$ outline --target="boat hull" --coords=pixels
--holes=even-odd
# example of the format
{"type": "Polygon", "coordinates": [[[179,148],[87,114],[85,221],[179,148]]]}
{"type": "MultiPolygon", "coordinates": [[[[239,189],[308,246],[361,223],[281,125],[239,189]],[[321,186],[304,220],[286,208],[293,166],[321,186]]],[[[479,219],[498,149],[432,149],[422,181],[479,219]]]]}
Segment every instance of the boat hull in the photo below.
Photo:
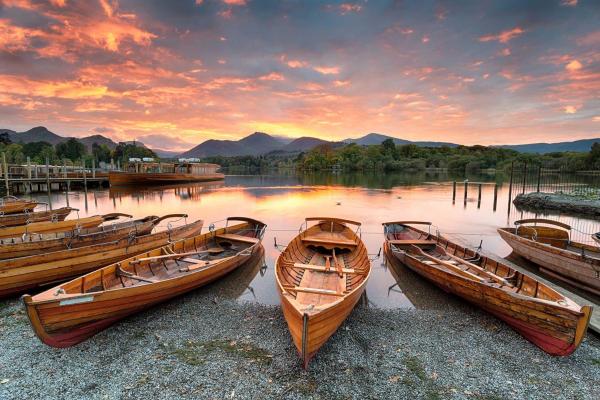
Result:
{"type": "Polygon", "coordinates": [[[504,241],[506,241],[516,254],[544,268],[542,272],[547,272],[554,277],[593,293],[600,295],[600,260],[595,260],[585,257],[578,253],[571,251],[551,246],[518,236],[504,229],[498,229],[498,232],[504,241]]]}
{"type": "Polygon", "coordinates": [[[463,277],[423,263],[405,254],[393,252],[387,242],[384,245],[384,254],[392,263],[395,259],[445,291],[458,296],[487,311],[505,322],[528,340],[549,354],[557,356],[568,356],[578,347],[587,329],[591,312],[591,307],[583,306],[580,313],[552,306],[551,304],[542,304],[527,300],[526,296],[516,294],[512,295],[501,289],[472,281],[463,277]]]}
{"type": "Polygon", "coordinates": [[[35,201],[10,201],[0,204],[0,213],[5,214],[23,213],[28,211],[32,211],[36,207],[38,203],[35,201]]]}
{"type": "Polygon", "coordinates": [[[36,302],[31,296],[25,295],[23,299],[27,314],[34,330],[41,341],[49,346],[61,348],[73,346],[100,332],[121,319],[210,283],[226,275],[247,263],[256,261],[264,256],[264,249],[259,243],[250,254],[223,261],[215,267],[198,271],[188,275],[151,284],[106,291],[96,293],[88,293],[78,296],[79,300],[68,302],[58,300],[36,302]]]}
{"type": "Polygon", "coordinates": [[[219,173],[209,174],[172,173],[145,173],[119,172],[111,171],[109,174],[109,182],[111,186],[147,185],[158,184],[169,184],[191,182],[201,182],[221,180],[224,179],[224,174],[219,173]]]}
{"type": "Polygon", "coordinates": [[[73,209],[69,207],[62,207],[62,208],[54,210],[34,212],[11,214],[0,216],[0,226],[7,227],[23,225],[27,224],[29,222],[36,222],[53,220],[60,221],[64,221],[66,217],[70,214],[73,209]]]}
{"type": "Polygon", "coordinates": [[[199,234],[203,225],[203,221],[198,221],[170,230],[132,238],[126,238],[116,241],[77,248],[52,252],[45,254],[0,261],[0,298],[18,294],[35,289],[43,285],[67,280],[72,277],[78,276],[112,263],[117,262],[147,251],[167,245],[171,242],[199,234]]]}

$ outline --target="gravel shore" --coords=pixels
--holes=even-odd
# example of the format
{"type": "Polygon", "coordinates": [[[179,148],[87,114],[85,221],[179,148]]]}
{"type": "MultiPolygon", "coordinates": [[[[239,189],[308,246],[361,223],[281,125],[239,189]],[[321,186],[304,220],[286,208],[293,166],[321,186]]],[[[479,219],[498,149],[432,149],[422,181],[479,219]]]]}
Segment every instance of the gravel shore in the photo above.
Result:
{"type": "Polygon", "coordinates": [[[381,310],[360,305],[311,362],[308,373],[302,370],[279,307],[240,302],[227,298],[227,282],[219,282],[124,320],[80,345],[67,349],[54,349],[43,345],[34,335],[18,299],[0,302],[0,399],[53,398],[119,399],[136,398],[166,399],[177,398],[324,398],[331,399],[362,398],[420,398],[431,399],[462,398],[481,399],[546,398],[600,399],[600,339],[589,334],[579,349],[569,358],[550,357],[529,343],[503,323],[478,309],[449,296],[442,303],[420,310],[381,310]]]}
{"type": "Polygon", "coordinates": [[[532,193],[521,194],[517,195],[513,202],[517,207],[535,212],[540,211],[552,211],[564,213],[577,216],[587,216],[596,219],[600,219],[600,201],[595,198],[588,199],[574,195],[555,193],[532,192],[532,193]]]}

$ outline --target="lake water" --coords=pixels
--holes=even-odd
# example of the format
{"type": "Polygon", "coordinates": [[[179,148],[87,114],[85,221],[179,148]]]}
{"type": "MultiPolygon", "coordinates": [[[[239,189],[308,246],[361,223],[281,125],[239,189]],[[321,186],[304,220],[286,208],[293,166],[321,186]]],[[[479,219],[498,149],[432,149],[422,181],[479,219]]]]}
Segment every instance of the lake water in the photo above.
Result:
{"type": "MultiPolygon", "coordinates": [[[[108,189],[84,192],[52,193],[51,202],[54,208],[68,205],[79,209],[79,216],[118,212],[128,213],[138,218],[150,215],[161,215],[173,213],[188,213],[188,220],[204,219],[206,230],[210,224],[222,225],[226,216],[247,216],[264,221],[269,225],[264,238],[265,256],[264,265],[248,266],[241,272],[225,279],[224,293],[245,301],[252,301],[268,304],[280,304],[275,286],[273,266],[280,251],[273,243],[284,246],[296,235],[305,217],[316,216],[330,216],[362,221],[362,238],[373,258],[372,265],[373,271],[367,287],[367,300],[369,304],[384,308],[434,307],[444,304],[444,294],[406,269],[399,271],[391,270],[382,256],[377,257],[383,242],[382,222],[394,220],[424,220],[433,222],[432,228],[452,239],[476,247],[482,244],[482,248],[501,257],[509,256],[511,250],[496,233],[496,228],[512,224],[514,220],[535,216],[530,213],[518,211],[508,203],[508,184],[499,185],[496,211],[493,207],[494,184],[482,185],[481,201],[478,205],[478,191],[476,186],[471,186],[465,203],[462,182],[457,185],[456,202],[452,201],[452,178],[446,175],[406,174],[359,175],[337,174],[325,174],[299,175],[285,174],[227,176],[224,182],[169,187],[108,189]]],[[[582,241],[589,241],[589,234],[600,231],[599,222],[554,214],[551,218],[563,221],[574,227],[573,238],[582,241]]],[[[32,194],[41,201],[48,201],[46,194],[32,194]]],[[[171,221],[173,226],[184,221],[171,221]]],[[[78,214],[74,213],[69,218],[76,218],[78,214]]]]}

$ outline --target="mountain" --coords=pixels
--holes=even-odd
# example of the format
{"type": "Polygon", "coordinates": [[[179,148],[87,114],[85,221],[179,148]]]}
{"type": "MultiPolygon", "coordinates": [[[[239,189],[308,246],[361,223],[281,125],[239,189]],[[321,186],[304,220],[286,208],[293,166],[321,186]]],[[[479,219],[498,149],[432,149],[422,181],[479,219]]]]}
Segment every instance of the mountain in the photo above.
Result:
{"type": "Polygon", "coordinates": [[[302,152],[310,150],[320,145],[325,144],[334,144],[331,142],[324,140],[312,137],[301,137],[292,141],[286,145],[281,148],[282,151],[287,152],[302,152]]]}
{"type": "Polygon", "coordinates": [[[24,132],[14,132],[8,135],[13,143],[26,143],[40,141],[44,141],[49,143],[55,145],[64,141],[68,139],[63,137],[62,137],[50,131],[46,128],[42,126],[38,126],[30,129],[24,132]]]}
{"type": "Polygon", "coordinates": [[[362,137],[345,139],[343,142],[348,143],[354,143],[365,146],[370,145],[377,145],[381,144],[384,140],[388,139],[392,139],[396,145],[414,144],[421,147],[440,147],[444,146],[453,147],[457,147],[458,144],[446,142],[424,141],[411,141],[397,138],[377,133],[370,133],[362,137]]]}
{"type": "MultiPolygon", "coordinates": [[[[94,135],[82,138],[77,138],[80,142],[84,144],[89,151],[91,151],[92,146],[95,142],[99,145],[104,144],[112,150],[118,145],[112,140],[101,135],[96,134],[98,135],[94,135]]],[[[65,140],[68,138],[64,138],[65,140]]]]}
{"type": "Polygon", "coordinates": [[[190,150],[181,154],[181,157],[196,157],[198,158],[217,155],[230,157],[231,156],[256,155],[265,154],[272,151],[280,149],[284,145],[282,141],[265,133],[260,132],[256,132],[237,141],[227,140],[220,140],[210,139],[196,146],[190,150]]]}
{"type": "Polygon", "coordinates": [[[524,153],[545,153],[569,151],[574,152],[588,152],[594,143],[600,143],[600,137],[595,139],[586,139],[567,142],[547,143],[536,143],[516,145],[505,145],[493,146],[496,147],[515,150],[524,153]]]}

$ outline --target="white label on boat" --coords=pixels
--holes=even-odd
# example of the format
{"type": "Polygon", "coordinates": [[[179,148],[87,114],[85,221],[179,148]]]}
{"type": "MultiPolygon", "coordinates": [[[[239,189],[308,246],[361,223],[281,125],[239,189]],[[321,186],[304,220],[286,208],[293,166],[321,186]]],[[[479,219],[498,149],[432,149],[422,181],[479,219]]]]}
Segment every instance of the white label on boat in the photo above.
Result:
{"type": "Polygon", "coordinates": [[[61,300],[59,304],[61,306],[66,305],[70,305],[84,303],[93,301],[94,297],[95,296],[84,296],[80,297],[77,297],[69,299],[61,300]]]}

